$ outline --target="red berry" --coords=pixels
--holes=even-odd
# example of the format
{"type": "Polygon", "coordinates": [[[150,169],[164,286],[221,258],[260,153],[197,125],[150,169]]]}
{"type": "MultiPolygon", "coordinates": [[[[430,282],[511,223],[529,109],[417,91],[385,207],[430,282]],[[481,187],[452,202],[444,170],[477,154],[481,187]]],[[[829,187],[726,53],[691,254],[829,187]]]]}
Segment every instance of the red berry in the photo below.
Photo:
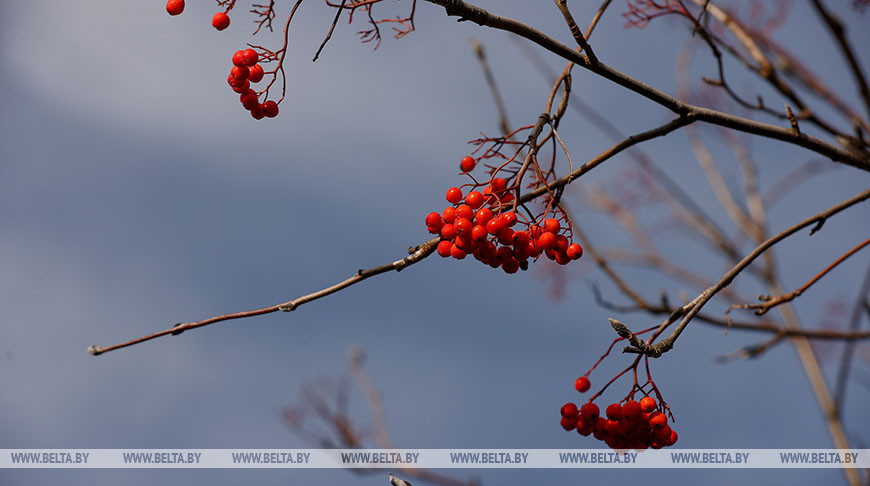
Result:
{"type": "Polygon", "coordinates": [[[447,190],[446,197],[447,201],[453,204],[459,203],[462,199],[462,191],[458,188],[454,187],[447,190]]]}
{"type": "Polygon", "coordinates": [[[263,103],[263,110],[266,117],[273,118],[277,116],[279,111],[278,104],[274,101],[270,100],[263,103]]]}
{"type": "Polygon", "coordinates": [[[243,50],[243,55],[247,66],[252,66],[256,64],[259,58],[259,57],[256,51],[250,48],[243,50]]]}
{"type": "Polygon", "coordinates": [[[169,15],[174,16],[181,14],[184,10],[185,4],[184,0],[168,0],[166,6],[166,10],[169,15]]]}
{"type": "Polygon", "coordinates": [[[595,427],[595,423],[582,423],[578,422],[579,427],[577,429],[578,433],[585,437],[590,435],[594,431],[595,427]]]}
{"type": "Polygon", "coordinates": [[[571,419],[566,417],[562,417],[560,421],[561,426],[564,430],[569,431],[573,430],[577,425],[577,420],[575,419],[571,419]]]}
{"type": "Polygon", "coordinates": [[[594,427],[593,432],[594,437],[599,440],[605,440],[609,435],[605,428],[607,420],[600,417],[596,421],[590,423],[594,423],[594,427]]]}
{"type": "Polygon", "coordinates": [[[665,443],[670,439],[672,429],[668,425],[664,425],[663,427],[659,429],[654,432],[654,438],[659,442],[665,443]]]}
{"type": "Polygon", "coordinates": [[[558,221],[554,218],[549,218],[544,221],[543,228],[545,232],[553,233],[557,233],[560,229],[560,225],[558,221]]]}
{"type": "Polygon", "coordinates": [[[562,417],[571,418],[576,419],[578,415],[578,407],[573,403],[568,403],[564,404],[561,408],[560,412],[562,417]]]}
{"type": "Polygon", "coordinates": [[[555,259],[556,262],[560,265],[566,265],[571,262],[571,260],[565,253],[557,251],[554,251],[555,259]]]}
{"type": "MultiPolygon", "coordinates": [[[[524,246],[517,246],[515,243],[513,252],[514,258],[520,261],[523,261],[528,259],[530,255],[528,243],[524,246]]],[[[516,233],[513,235],[516,236],[516,233]]]]}
{"type": "Polygon", "coordinates": [[[255,93],[248,93],[242,96],[241,101],[243,105],[246,110],[251,110],[259,104],[258,98],[255,93]]]}
{"type": "Polygon", "coordinates": [[[473,209],[479,208],[483,205],[484,199],[483,195],[477,191],[472,191],[468,193],[465,199],[466,203],[473,209]]]}
{"type": "Polygon", "coordinates": [[[427,226],[433,226],[431,227],[437,226],[439,227],[443,225],[442,219],[440,214],[436,212],[431,212],[425,217],[425,222],[427,226]]]}
{"type": "Polygon", "coordinates": [[[659,429],[665,427],[667,424],[667,418],[665,414],[661,412],[657,411],[650,415],[649,422],[649,426],[654,429],[659,429]]]}
{"type": "Polygon", "coordinates": [[[592,422],[596,422],[599,418],[599,407],[593,403],[589,402],[580,407],[580,420],[586,423],[592,422]]]}
{"type": "Polygon", "coordinates": [[[669,446],[673,445],[677,442],[678,438],[678,434],[673,430],[671,430],[670,438],[668,440],[667,445],[669,446]]]}
{"type": "Polygon", "coordinates": [[[622,407],[617,403],[612,403],[607,407],[606,412],[607,417],[609,420],[618,421],[622,416],[622,407]]]}
{"type": "Polygon", "coordinates": [[[250,73],[249,68],[245,67],[234,66],[231,70],[230,75],[239,83],[243,82],[249,78],[250,73]]]}
{"type": "Polygon", "coordinates": [[[604,424],[604,430],[610,435],[620,433],[619,428],[618,430],[619,422],[611,420],[607,420],[604,424]]]}
{"type": "Polygon", "coordinates": [[[438,254],[442,257],[449,257],[451,253],[452,243],[447,240],[443,240],[438,243],[437,250],[438,254]]]}
{"type": "Polygon", "coordinates": [[[457,231],[453,224],[448,223],[442,226],[441,230],[441,234],[442,238],[449,240],[453,239],[457,235],[457,231]]]}
{"type": "Polygon", "coordinates": [[[236,51],[232,57],[232,63],[236,66],[242,67],[247,65],[247,63],[244,55],[244,51],[240,50],[236,51]]]}
{"type": "Polygon", "coordinates": [[[506,212],[501,215],[500,218],[505,224],[506,226],[510,227],[517,223],[517,215],[513,212],[506,212]]]}
{"type": "Polygon", "coordinates": [[[242,93],[246,92],[250,88],[250,84],[248,80],[244,80],[241,84],[235,85],[234,85],[232,89],[236,92],[241,94],[242,93]]]}
{"type": "Polygon", "coordinates": [[[514,274],[519,270],[520,266],[519,262],[516,259],[512,258],[502,263],[502,268],[506,273],[510,274],[514,274]]]}
{"type": "Polygon", "coordinates": [[[474,157],[466,156],[461,159],[460,164],[460,169],[464,172],[469,172],[473,170],[475,166],[475,162],[474,157]]]}
{"type": "Polygon", "coordinates": [[[484,208],[477,211],[475,215],[475,222],[480,225],[485,225],[491,220],[493,215],[491,210],[487,208],[484,208]]]}
{"type": "Polygon", "coordinates": [[[496,257],[500,264],[513,259],[513,252],[509,247],[505,246],[499,246],[496,252],[496,257]]]}
{"type": "Polygon", "coordinates": [[[472,228],[471,237],[473,241],[479,241],[483,240],[487,238],[487,231],[484,225],[476,225],[472,228]]]}
{"type": "Polygon", "coordinates": [[[512,243],[513,235],[514,231],[510,228],[505,227],[501,229],[501,230],[498,234],[498,241],[503,245],[509,245],[512,243]]]}
{"type": "Polygon", "coordinates": [[[219,12],[214,15],[212,19],[212,26],[219,31],[226,29],[230,24],[230,20],[229,16],[225,13],[219,12]]]}
{"type": "Polygon", "coordinates": [[[473,242],[469,235],[457,235],[453,242],[454,244],[467,253],[472,252],[474,247],[473,242]]]}
{"type": "Polygon", "coordinates": [[[458,235],[470,236],[471,232],[473,228],[471,221],[465,218],[457,218],[453,226],[456,230],[458,235]]]}
{"type": "Polygon", "coordinates": [[[517,231],[513,233],[512,239],[512,243],[515,248],[527,248],[531,240],[527,232],[523,231],[517,231]]]}
{"type": "Polygon", "coordinates": [[[474,218],[474,212],[471,207],[465,204],[462,204],[456,208],[456,218],[465,218],[470,220],[474,218]]]}
{"type": "Polygon", "coordinates": [[[493,218],[487,222],[486,226],[488,232],[492,235],[497,235],[505,226],[503,221],[499,218],[493,218]]]}
{"type": "Polygon", "coordinates": [[[265,117],[262,104],[259,104],[252,108],[250,112],[253,118],[259,120],[265,117]]]}
{"type": "Polygon", "coordinates": [[[649,396],[647,396],[642,398],[640,402],[641,410],[645,413],[650,413],[656,409],[656,403],[655,399],[649,396]]]}
{"type": "Polygon", "coordinates": [[[554,249],[562,253],[566,253],[569,242],[567,238],[563,235],[557,234],[555,237],[555,244],[554,249]]]}
{"type": "Polygon", "coordinates": [[[637,422],[642,416],[642,412],[641,407],[639,403],[633,400],[632,400],[625,404],[622,408],[622,415],[624,419],[633,422],[637,422]]]}
{"type": "Polygon", "coordinates": [[[502,178],[496,178],[492,180],[491,184],[493,192],[498,193],[502,191],[506,188],[507,184],[506,180],[502,178]]]}
{"type": "Polygon", "coordinates": [[[446,207],[443,213],[443,219],[445,223],[453,223],[455,219],[456,208],[452,207],[446,207]]]}
{"type": "Polygon", "coordinates": [[[456,259],[463,259],[466,257],[467,253],[458,246],[455,244],[453,244],[450,251],[451,256],[456,259]]]}
{"type": "Polygon", "coordinates": [[[551,233],[545,232],[540,236],[536,242],[536,246],[540,247],[541,249],[546,250],[552,249],[555,244],[555,236],[551,233]]]}
{"type": "Polygon", "coordinates": [[[591,388],[591,383],[589,379],[585,376],[581,376],[576,380],[575,385],[576,390],[582,393],[587,391],[591,388]]]}
{"type": "Polygon", "coordinates": [[[250,67],[250,76],[249,78],[252,83],[256,83],[262,80],[264,75],[264,71],[261,65],[256,64],[250,67]]]}
{"type": "Polygon", "coordinates": [[[582,247],[576,243],[571,243],[566,250],[566,255],[573,260],[576,260],[582,257],[583,251],[582,247]]]}

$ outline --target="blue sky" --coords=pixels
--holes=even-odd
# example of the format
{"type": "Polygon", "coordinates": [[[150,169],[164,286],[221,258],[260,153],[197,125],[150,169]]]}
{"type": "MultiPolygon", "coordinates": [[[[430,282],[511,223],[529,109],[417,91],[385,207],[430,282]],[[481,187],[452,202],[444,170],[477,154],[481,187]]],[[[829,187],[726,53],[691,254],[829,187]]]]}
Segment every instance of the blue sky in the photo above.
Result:
{"type": "MultiPolygon", "coordinates": [[[[107,345],[208,316],[270,305],[332,284],[358,269],[390,262],[427,237],[422,220],[429,211],[444,209],[444,189],[462,182],[455,169],[471,138],[498,131],[495,111],[468,42],[472,36],[484,43],[515,124],[532,124],[546,102],[549,86],[506,35],[447,19],[440,9],[424,3],[418,7],[417,31],[401,40],[385,39],[377,52],[355,39],[360,26],[341,23],[318,63],[309,62],[334,14],[317,0],[302,5],[292,33],[287,65],[289,90],[278,119],[255,121],[244,112],[224,81],[232,53],[249,41],[250,19],[240,8],[228,30],[219,34],[208,25],[215,5],[191,2],[180,17],[168,18],[161,2],[15,2],[5,6],[0,25],[0,88],[5,94],[0,117],[0,384],[0,448],[286,448],[306,446],[279,419],[282,408],[295,402],[302,383],[343,372],[346,348],[357,344],[368,352],[367,371],[383,394],[393,443],[408,448],[592,448],[600,443],[559,430],[557,409],[567,400],[579,400],[572,381],[590,367],[613,337],[606,318],[616,316],[636,328],[650,327],[656,317],[611,312],[596,306],[587,281],[597,281],[613,300],[623,301],[586,259],[569,267],[564,299],[553,300],[539,270],[508,276],[473,262],[431,258],[399,274],[387,274],[292,312],[221,324],[95,357],[85,353],[89,344],[107,345]]],[[[760,336],[730,332],[692,324],[672,352],[654,363],[653,373],[676,415],[681,448],[832,448],[809,385],[791,346],[782,344],[756,360],[720,365],[713,358],[760,340],[760,336]]],[[[383,476],[358,477],[345,471],[32,471],[2,471],[3,484],[297,483],[385,484],[383,476]]],[[[663,19],[643,30],[624,30],[617,1],[592,38],[600,59],[669,92],[675,91],[674,54],[688,42],[684,23],[663,19]]],[[[784,282],[792,289],[866,236],[869,208],[859,206],[827,222],[818,235],[797,234],[777,250],[784,282]]],[[[827,34],[803,4],[797,5],[779,36],[846,99],[857,104],[854,87],[827,34]]],[[[838,167],[795,189],[771,214],[773,228],[782,228],[868,187],[866,174],[838,167]]],[[[573,89],[627,134],[667,121],[668,112],[578,70],[573,89]]],[[[711,195],[681,133],[645,145],[657,163],[680,181],[723,226],[733,228],[711,195]]],[[[832,301],[852,302],[870,259],[866,252],[855,257],[794,304],[805,326],[816,326],[832,301]]],[[[796,485],[841,481],[839,471],[688,471],[658,471],[651,482],[732,484],[783,481],[796,485]]],[[[561,481],[634,481],[637,474],[618,471],[493,471],[480,471],[483,484],[524,484],[544,478],[561,481]]],[[[490,1],[479,4],[571,41],[557,9],[548,2],[490,1]]],[[[799,149],[753,138],[763,188],[813,155],[799,149]]],[[[662,253],[713,278],[727,268],[684,233],[662,232],[662,253]]],[[[577,163],[611,145],[595,128],[571,112],[560,131],[577,163]]],[[[629,242],[621,230],[568,194],[576,213],[598,246],[621,247],[629,242]]],[[[854,443],[866,445],[870,421],[861,410],[870,390],[855,380],[844,412],[854,443]]],[[[647,271],[625,269],[647,297],[693,290],[647,271]]],[[[633,163],[620,156],[583,179],[584,187],[611,186],[633,163]]],[[[703,133],[736,188],[740,172],[713,130],[703,133]]],[[[854,45],[870,45],[867,18],[843,9],[854,45]]],[[[631,358],[614,355],[591,378],[603,383],[631,358]]],[[[368,421],[361,394],[352,395],[354,419],[368,421]]],[[[867,347],[855,362],[857,376],[867,376],[867,347]]],[[[746,296],[758,293],[749,279],[736,282],[746,296]]],[[[646,208],[638,215],[653,223],[662,215],[646,208]]],[[[735,73],[736,86],[749,90],[751,79],[735,73]]],[[[587,20],[593,9],[578,5],[574,15],[587,20]]],[[[385,16],[405,11],[399,4],[384,7],[385,16]]],[[[836,360],[829,357],[824,371],[832,378],[836,360]]],[[[695,78],[713,72],[701,62],[695,78]]],[[[278,35],[258,40],[275,45],[278,35]]],[[[556,71],[563,63],[547,57],[556,71]]]]}

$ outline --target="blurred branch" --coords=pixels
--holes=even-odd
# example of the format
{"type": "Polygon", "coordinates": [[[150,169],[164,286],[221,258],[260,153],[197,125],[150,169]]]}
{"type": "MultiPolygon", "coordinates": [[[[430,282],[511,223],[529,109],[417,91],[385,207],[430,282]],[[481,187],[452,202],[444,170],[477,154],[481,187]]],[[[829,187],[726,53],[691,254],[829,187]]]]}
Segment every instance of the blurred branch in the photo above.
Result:
{"type": "MultiPolygon", "coordinates": [[[[834,401],[835,407],[840,415],[845,396],[851,364],[854,353],[855,343],[850,342],[846,344],[839,364],[835,386],[834,401]]],[[[861,317],[866,310],[866,316],[870,322],[870,267],[868,267],[864,280],[859,289],[852,311],[849,326],[850,331],[855,331],[860,327],[861,317]]]]}
{"type": "MultiPolygon", "coordinates": [[[[303,439],[326,448],[363,448],[365,435],[354,424],[349,414],[349,384],[346,375],[337,381],[322,379],[313,384],[304,385],[301,390],[299,403],[284,409],[283,418],[292,431],[303,439]],[[324,426],[331,431],[337,442],[327,435],[313,431],[311,423],[307,419],[313,416],[315,424],[324,426]],[[335,402],[335,406],[330,406],[330,402],[335,402]]],[[[354,346],[349,349],[347,363],[348,373],[363,394],[368,404],[372,422],[372,432],[377,448],[395,450],[387,430],[384,405],[379,392],[363,369],[365,358],[364,352],[358,347],[354,346]]],[[[407,468],[393,465],[404,474],[439,486],[476,486],[480,483],[475,480],[462,481],[430,470],[418,468],[407,468]]],[[[373,467],[371,468],[348,468],[350,472],[357,474],[371,474],[381,472],[383,468],[373,467]]]]}
{"type": "Polygon", "coordinates": [[[504,135],[508,135],[511,131],[507,111],[504,104],[503,99],[499,91],[485,54],[483,46],[477,39],[471,39],[471,46],[480,64],[489,88],[494,100],[499,117],[499,125],[504,135]]]}
{"type": "Polygon", "coordinates": [[[845,28],[842,23],[838,18],[825,8],[821,0],[812,0],[812,4],[823,19],[831,32],[834,36],[848,64],[857,85],[860,95],[864,102],[868,117],[870,120],[870,88],[852,48],[845,35],[845,28]]]}

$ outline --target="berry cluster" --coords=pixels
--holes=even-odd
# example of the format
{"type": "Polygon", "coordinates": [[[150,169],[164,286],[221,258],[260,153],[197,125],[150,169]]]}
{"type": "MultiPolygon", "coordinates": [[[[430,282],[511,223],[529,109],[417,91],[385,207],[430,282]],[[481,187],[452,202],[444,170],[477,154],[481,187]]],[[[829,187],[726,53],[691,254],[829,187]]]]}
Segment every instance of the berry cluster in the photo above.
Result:
{"type": "MultiPolygon", "coordinates": [[[[579,434],[586,436],[592,434],[595,438],[604,442],[613,449],[620,450],[632,449],[641,450],[649,448],[657,449],[673,445],[677,441],[678,435],[668,424],[668,420],[663,406],[659,406],[653,397],[645,396],[639,402],[628,398],[622,402],[609,404],[605,411],[606,418],[601,416],[599,407],[590,401],[578,408],[575,403],[567,403],[561,407],[561,425],[564,430],[569,431],[576,429],[579,434]]],[[[587,391],[591,385],[589,380],[586,376],[579,378],[574,387],[581,392],[587,391]]]]}
{"type": "MultiPolygon", "coordinates": [[[[260,56],[255,50],[249,48],[235,52],[232,58],[233,66],[228,77],[227,82],[233,90],[240,95],[239,99],[244,108],[249,111],[252,117],[258,120],[266,117],[273,118],[277,116],[279,111],[278,102],[269,100],[261,103],[259,98],[261,94],[251,88],[251,84],[260,82],[266,74],[262,66],[258,63],[260,56]]],[[[230,18],[227,14],[232,7],[231,3],[226,11],[216,13],[212,18],[212,26],[219,31],[226,29],[230,24],[230,18]]],[[[185,0],[168,0],[166,6],[167,13],[173,16],[180,15],[185,9],[185,0]]],[[[264,49],[264,63],[274,60],[270,51],[264,49]]],[[[265,91],[268,97],[268,86],[265,91]]]]}
{"type": "Polygon", "coordinates": [[[259,96],[257,92],[250,88],[251,83],[256,83],[262,80],[264,76],[264,71],[261,65],[257,63],[259,59],[257,52],[251,48],[243,50],[236,51],[232,57],[233,66],[228,77],[227,82],[234,91],[240,94],[240,101],[245,109],[250,111],[252,117],[259,120],[265,117],[274,118],[278,113],[279,109],[276,102],[270,100],[263,103],[259,103],[259,96]]]}
{"type": "MultiPolygon", "coordinates": [[[[582,256],[583,250],[579,244],[571,242],[564,233],[568,230],[555,218],[543,219],[539,225],[534,221],[521,221],[508,204],[514,200],[514,196],[509,192],[507,179],[494,176],[482,191],[473,190],[464,195],[460,188],[454,187],[447,191],[446,198],[452,205],[444,209],[443,213],[431,212],[425,218],[427,230],[433,234],[440,234],[441,240],[437,247],[438,255],[462,259],[470,254],[483,263],[495,268],[501,267],[505,272],[511,274],[528,268],[528,260],[537,258],[543,253],[549,258],[563,265],[582,256]]],[[[472,170],[476,164],[472,157],[463,157],[459,166],[465,172],[472,170]]]]}

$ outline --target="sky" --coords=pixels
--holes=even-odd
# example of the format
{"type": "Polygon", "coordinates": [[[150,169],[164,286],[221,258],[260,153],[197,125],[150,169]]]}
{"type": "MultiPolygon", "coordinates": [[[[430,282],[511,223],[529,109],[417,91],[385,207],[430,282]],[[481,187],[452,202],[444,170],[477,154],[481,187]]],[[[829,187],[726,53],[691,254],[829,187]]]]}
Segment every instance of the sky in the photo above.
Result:
{"type": "MultiPolygon", "coordinates": [[[[187,321],[279,303],[333,284],[358,270],[394,261],[428,237],[423,222],[426,213],[443,210],[445,189],[464,182],[456,166],[472,138],[498,132],[497,114],[468,40],[482,41],[515,125],[532,124],[544,108],[550,83],[506,34],[447,19],[442,9],[423,2],[417,8],[416,31],[400,40],[386,38],[376,51],[354,34],[365,24],[340,22],[319,61],[310,62],[335,12],[316,0],[303,3],[292,26],[287,62],[288,92],[278,118],[256,121],[246,114],[225,82],[232,53],[249,42],[253,19],[240,5],[224,33],[210,28],[214,3],[189,1],[183,16],[169,18],[162,2],[35,1],[4,4],[0,35],[0,243],[0,448],[294,448],[310,446],[283,424],[280,411],[299,401],[301,385],[343,373],[349,347],[365,349],[367,372],[384,398],[389,432],[397,448],[597,448],[603,444],[559,429],[557,409],[567,401],[582,401],[572,386],[614,339],[606,318],[615,317],[638,329],[655,325],[658,317],[605,310],[596,304],[589,282],[599,283],[610,300],[626,302],[587,258],[562,269],[538,262],[531,271],[509,276],[476,263],[432,257],[398,274],[382,275],[294,311],[215,325],[93,357],[86,347],[118,343],[187,321]],[[563,272],[562,299],[553,299],[548,273],[563,272]]],[[[693,324],[667,356],[653,362],[653,374],[676,416],[681,448],[832,448],[821,414],[791,345],[779,345],[758,359],[720,364],[714,358],[761,340],[760,336],[693,324]]],[[[94,470],[0,470],[3,484],[292,484],[387,484],[385,475],[357,476],[342,470],[94,470]]],[[[591,39],[599,59],[670,93],[676,92],[674,55],[691,42],[685,22],[664,18],[641,30],[623,28],[623,2],[614,2],[591,39]]],[[[859,206],[832,219],[812,239],[803,231],[776,248],[784,283],[792,289],[866,237],[870,207],[859,206]]],[[[833,42],[806,5],[794,1],[794,10],[776,35],[847,101],[860,108],[855,89],[833,42]]],[[[830,169],[790,192],[771,212],[772,229],[781,229],[867,188],[867,174],[832,164],[830,169]]],[[[574,92],[625,133],[635,133],[669,120],[666,111],[585,72],[575,71],[574,92]]],[[[851,306],[870,261],[868,252],[857,254],[794,304],[807,327],[846,324],[831,308],[851,306]]],[[[626,248],[631,242],[619,226],[582,203],[580,188],[604,187],[620,198],[620,183],[634,168],[630,158],[621,155],[591,173],[565,193],[580,222],[598,247],[626,248]]],[[[837,470],[658,470],[647,482],[677,484],[836,483],[844,477],[837,470]]],[[[649,142],[643,149],[725,227],[735,228],[713,198],[682,133],[649,142]]],[[[485,485],[554,481],[637,481],[637,473],[617,470],[444,470],[457,478],[479,477],[485,485]]],[[[714,279],[728,268],[688,234],[656,226],[663,213],[636,207],[637,216],[655,231],[663,254],[714,279]]],[[[860,347],[844,411],[852,444],[867,447],[870,418],[860,409],[870,396],[867,345],[860,347]]],[[[749,138],[762,188],[769,188],[788,170],[814,157],[806,150],[749,138]]],[[[551,2],[489,1],[478,4],[535,26],[568,44],[572,37],[551,2]]],[[[559,131],[577,164],[612,145],[599,129],[571,111],[559,131]]],[[[673,298],[698,291],[649,271],[620,267],[651,300],[665,289],[673,298]]],[[[846,2],[828,1],[849,25],[848,35],[856,47],[870,43],[867,15],[850,11],[846,2]]],[[[715,130],[702,130],[729,183],[739,188],[738,166],[715,130]]],[[[631,358],[614,354],[591,376],[593,387],[606,381],[631,358]]],[[[365,428],[370,421],[363,396],[355,390],[351,397],[352,418],[365,428]]],[[[833,378],[840,346],[819,347],[828,380],[833,378]]],[[[734,85],[748,93],[758,86],[734,64],[734,85]]],[[[572,10],[584,25],[595,9],[579,2],[572,10]]],[[[738,279],[737,288],[750,297],[760,292],[750,279],[738,279]]],[[[705,59],[691,71],[695,81],[713,72],[705,59]]],[[[381,11],[387,16],[403,13],[407,4],[388,2],[381,11]]],[[[257,36],[257,43],[275,46],[277,34],[257,36]]],[[[539,50],[554,72],[564,63],[539,50]]],[[[627,385],[605,395],[607,403],[620,399],[627,385]]],[[[760,88],[773,106],[784,100],[760,88]]],[[[290,7],[279,1],[279,18],[290,7]]]]}

